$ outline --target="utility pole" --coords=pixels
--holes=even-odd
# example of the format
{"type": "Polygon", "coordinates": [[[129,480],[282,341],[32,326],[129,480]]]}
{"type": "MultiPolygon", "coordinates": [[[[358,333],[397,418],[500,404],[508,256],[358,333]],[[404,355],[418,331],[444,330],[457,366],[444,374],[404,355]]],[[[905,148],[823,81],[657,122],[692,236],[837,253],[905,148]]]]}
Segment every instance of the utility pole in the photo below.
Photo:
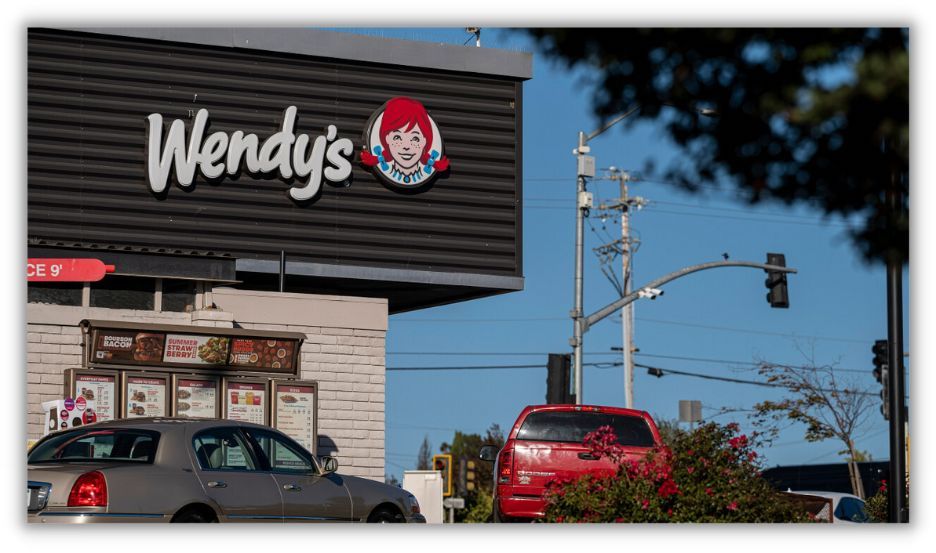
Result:
{"type": "MultiPolygon", "coordinates": [[[[621,230],[620,247],[617,247],[618,242],[607,244],[595,250],[600,256],[621,254],[622,279],[618,291],[623,298],[631,293],[633,257],[636,252],[635,242],[630,236],[629,216],[632,207],[639,208],[646,204],[646,200],[639,197],[630,198],[628,190],[628,183],[633,180],[629,173],[615,167],[610,167],[610,180],[619,181],[620,197],[617,202],[599,206],[602,211],[602,217],[609,210],[620,210],[621,230]]],[[[621,307],[622,327],[622,363],[624,370],[624,385],[625,405],[628,409],[634,407],[633,371],[633,333],[634,324],[633,303],[621,307]]],[[[607,259],[602,259],[603,265],[607,259]]]]}

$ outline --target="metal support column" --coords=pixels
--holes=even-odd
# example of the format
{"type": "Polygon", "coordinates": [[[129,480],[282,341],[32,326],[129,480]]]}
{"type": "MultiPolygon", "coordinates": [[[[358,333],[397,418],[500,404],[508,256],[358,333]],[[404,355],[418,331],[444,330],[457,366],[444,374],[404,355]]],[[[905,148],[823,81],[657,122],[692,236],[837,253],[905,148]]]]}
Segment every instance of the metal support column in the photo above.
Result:
{"type": "MultiPolygon", "coordinates": [[[[908,522],[908,514],[906,508],[906,485],[905,430],[906,414],[904,397],[905,392],[903,361],[902,294],[902,276],[903,260],[897,259],[892,254],[887,261],[887,297],[889,357],[889,402],[890,406],[889,429],[890,436],[889,447],[888,518],[889,522],[908,522]]],[[[902,203],[896,181],[892,181],[887,193],[888,206],[894,214],[902,208],[902,203]]]]}

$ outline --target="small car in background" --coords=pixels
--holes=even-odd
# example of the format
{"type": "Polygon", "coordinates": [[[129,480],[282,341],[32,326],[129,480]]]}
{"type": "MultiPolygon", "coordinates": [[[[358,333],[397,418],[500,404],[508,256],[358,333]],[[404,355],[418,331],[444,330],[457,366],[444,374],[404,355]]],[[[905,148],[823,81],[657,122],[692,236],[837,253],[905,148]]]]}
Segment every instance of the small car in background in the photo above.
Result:
{"type": "Polygon", "coordinates": [[[319,459],[283,433],[267,426],[227,420],[183,418],[139,418],[103,422],[53,433],[38,441],[27,453],[27,521],[49,523],[160,522],[426,522],[415,497],[405,490],[372,480],[337,474],[337,461],[330,456],[319,459]]]}
{"type": "Polygon", "coordinates": [[[511,430],[503,447],[485,446],[480,451],[480,459],[495,462],[494,471],[495,486],[493,508],[495,522],[530,521],[542,518],[546,512],[543,494],[548,483],[559,478],[573,478],[589,472],[613,472],[618,466],[607,458],[596,458],[583,444],[584,436],[603,426],[611,426],[627,459],[642,458],[655,447],[662,445],[658,430],[650,415],[643,411],[603,406],[554,404],[550,405],[529,406],[522,410],[511,430]]]}
{"type": "Polygon", "coordinates": [[[833,518],[830,522],[838,524],[841,523],[849,524],[860,523],[869,523],[870,519],[866,512],[864,500],[854,495],[848,493],[825,491],[791,491],[790,493],[806,496],[816,496],[826,498],[832,500],[832,514],[833,518]]]}

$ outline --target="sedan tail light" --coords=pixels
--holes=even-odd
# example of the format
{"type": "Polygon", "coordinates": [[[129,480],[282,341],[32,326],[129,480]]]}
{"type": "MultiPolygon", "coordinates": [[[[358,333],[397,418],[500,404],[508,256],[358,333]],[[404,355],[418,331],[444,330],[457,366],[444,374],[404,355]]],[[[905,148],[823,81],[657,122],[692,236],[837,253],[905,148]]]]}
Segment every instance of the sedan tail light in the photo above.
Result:
{"type": "Polygon", "coordinates": [[[103,474],[98,471],[94,471],[83,474],[77,479],[70,492],[67,504],[68,507],[85,507],[89,506],[100,507],[107,507],[107,485],[103,474]]]}
{"type": "Polygon", "coordinates": [[[513,452],[512,448],[505,447],[501,452],[498,461],[498,484],[508,484],[512,482],[513,466],[513,452]]]}

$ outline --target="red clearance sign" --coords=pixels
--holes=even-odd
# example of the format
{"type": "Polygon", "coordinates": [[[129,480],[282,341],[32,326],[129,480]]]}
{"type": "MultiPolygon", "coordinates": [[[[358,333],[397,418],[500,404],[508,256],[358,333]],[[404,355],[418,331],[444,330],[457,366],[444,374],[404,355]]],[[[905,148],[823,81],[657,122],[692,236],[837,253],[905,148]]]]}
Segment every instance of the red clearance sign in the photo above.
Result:
{"type": "Polygon", "coordinates": [[[112,273],[115,269],[115,265],[106,265],[98,259],[54,259],[28,258],[27,263],[27,281],[32,282],[88,282],[99,281],[108,273],[112,273]]]}

